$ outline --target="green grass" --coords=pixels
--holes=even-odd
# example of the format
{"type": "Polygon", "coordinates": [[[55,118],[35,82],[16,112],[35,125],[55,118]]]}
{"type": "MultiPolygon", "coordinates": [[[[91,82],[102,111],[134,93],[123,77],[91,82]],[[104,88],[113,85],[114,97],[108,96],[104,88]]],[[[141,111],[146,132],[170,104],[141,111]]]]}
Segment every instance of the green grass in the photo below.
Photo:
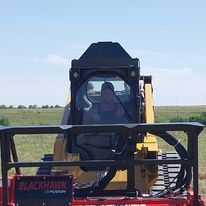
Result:
{"type": "Polygon", "coordinates": [[[186,118],[199,115],[200,114],[203,112],[206,112],[206,106],[163,106],[159,107],[155,107],[155,112],[156,122],[169,122],[170,120],[171,119],[177,117],[186,118]]]}
{"type": "MultiPolygon", "coordinates": [[[[10,125],[14,126],[23,125],[55,125],[60,124],[62,117],[64,109],[62,108],[54,108],[52,109],[0,109],[0,116],[3,116],[9,118],[10,125]]],[[[53,147],[56,135],[16,135],[14,139],[18,155],[19,161],[37,161],[41,159],[44,154],[49,153],[53,153],[53,147]]],[[[36,171],[36,168],[22,168],[22,173],[25,174],[32,173],[33,175],[36,171]]],[[[10,174],[11,174],[15,171],[11,169],[10,174]]]]}
{"type": "Polygon", "coordinates": [[[0,109],[0,116],[4,116],[8,118],[11,125],[55,125],[60,123],[63,113],[64,109],[62,108],[54,108],[52,109],[0,109]]]}
{"type": "MultiPolygon", "coordinates": [[[[54,108],[52,109],[0,109],[0,115],[8,118],[11,125],[55,125],[60,124],[64,109],[62,108],[54,108]]],[[[15,137],[15,141],[18,155],[20,161],[36,161],[40,159],[45,153],[52,153],[55,137],[55,135],[34,135],[30,138],[25,135],[20,135],[15,137]]],[[[206,111],[206,106],[171,106],[167,107],[155,107],[156,122],[169,122],[170,119],[178,116],[183,118],[188,117],[195,116],[201,113],[206,111]]],[[[206,130],[205,128],[199,137],[199,166],[200,192],[206,195],[206,151],[205,147],[206,143],[206,130]]],[[[174,132],[175,136],[185,145],[187,144],[185,134],[174,132]]],[[[163,150],[171,150],[172,148],[167,145],[162,141],[158,140],[159,147],[163,150]]],[[[37,170],[29,168],[27,169],[23,169],[23,174],[33,173],[37,170]]],[[[10,173],[13,173],[13,169],[10,173]]]]}

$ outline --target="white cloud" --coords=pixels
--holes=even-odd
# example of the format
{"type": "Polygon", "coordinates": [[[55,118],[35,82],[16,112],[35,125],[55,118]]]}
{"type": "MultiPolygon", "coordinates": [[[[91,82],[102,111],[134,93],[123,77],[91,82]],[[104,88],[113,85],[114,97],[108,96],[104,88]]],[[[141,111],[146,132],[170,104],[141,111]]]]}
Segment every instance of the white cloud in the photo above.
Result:
{"type": "Polygon", "coordinates": [[[199,105],[206,104],[206,96],[204,96],[204,88],[206,88],[206,81],[204,81],[204,75],[199,73],[194,70],[190,68],[172,69],[161,69],[149,67],[144,68],[144,75],[152,75],[153,79],[154,99],[155,105],[199,105]]]}
{"type": "Polygon", "coordinates": [[[17,106],[21,104],[28,106],[30,104],[36,104],[40,106],[45,104],[52,105],[56,105],[56,104],[64,106],[66,103],[66,99],[68,94],[69,86],[67,71],[64,72],[50,73],[46,76],[38,76],[38,74],[34,75],[25,74],[24,76],[20,76],[17,78],[13,77],[10,79],[4,82],[4,87],[0,87],[0,104],[11,105],[17,106]]]}
{"type": "Polygon", "coordinates": [[[193,75],[193,70],[190,68],[184,67],[179,69],[173,68],[158,68],[146,67],[145,69],[144,67],[144,72],[151,74],[153,75],[151,76],[155,76],[161,78],[162,80],[167,79],[165,80],[170,81],[174,79],[178,79],[183,77],[185,77],[183,78],[188,77],[193,75]]]}
{"type": "Polygon", "coordinates": [[[50,64],[65,65],[69,63],[69,60],[66,58],[57,54],[52,54],[48,56],[45,60],[46,62],[50,64]]]}

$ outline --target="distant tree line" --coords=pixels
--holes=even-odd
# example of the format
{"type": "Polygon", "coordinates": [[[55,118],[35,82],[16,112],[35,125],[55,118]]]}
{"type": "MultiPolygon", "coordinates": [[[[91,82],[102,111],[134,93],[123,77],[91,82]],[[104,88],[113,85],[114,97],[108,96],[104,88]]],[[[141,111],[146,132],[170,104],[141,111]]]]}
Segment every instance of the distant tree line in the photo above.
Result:
{"type": "Polygon", "coordinates": [[[50,105],[43,105],[42,107],[43,109],[54,108],[60,108],[62,107],[58,105],[52,106],[54,105],[48,106],[50,105]]]}
{"type": "Polygon", "coordinates": [[[206,125],[206,112],[202,112],[202,113],[196,116],[192,116],[187,118],[183,118],[178,116],[174,118],[172,118],[171,117],[170,122],[198,122],[203,124],[206,125]]]}
{"type": "Polygon", "coordinates": [[[8,106],[4,105],[0,105],[0,109],[13,109],[14,108],[13,105],[8,106]]]}
{"type": "Polygon", "coordinates": [[[0,109],[15,109],[13,108],[22,109],[26,109],[24,108],[33,109],[42,108],[42,109],[57,108],[61,108],[61,106],[57,105],[43,105],[39,107],[35,104],[34,105],[30,105],[27,107],[24,105],[19,105],[16,107],[15,107],[12,105],[7,106],[2,104],[1,106],[0,104],[0,109]]]}

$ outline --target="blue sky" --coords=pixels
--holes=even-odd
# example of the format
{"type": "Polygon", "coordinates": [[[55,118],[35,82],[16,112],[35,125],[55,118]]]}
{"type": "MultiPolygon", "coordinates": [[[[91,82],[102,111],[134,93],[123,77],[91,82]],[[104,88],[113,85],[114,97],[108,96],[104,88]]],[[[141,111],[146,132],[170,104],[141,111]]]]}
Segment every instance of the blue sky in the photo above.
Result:
{"type": "Polygon", "coordinates": [[[14,1],[0,1],[0,104],[13,105],[15,106],[21,104],[27,105],[31,104],[44,105],[65,105],[69,87],[68,71],[72,59],[78,59],[91,43],[101,41],[110,41],[119,42],[132,57],[139,57],[141,64],[141,74],[149,74],[153,75],[154,99],[155,105],[206,105],[206,69],[206,11],[206,1],[178,0],[169,1],[161,0],[135,0],[126,1],[108,0],[101,1],[93,0],[81,0],[69,1],[65,0],[55,1],[44,0],[28,1],[24,0],[14,1]]]}

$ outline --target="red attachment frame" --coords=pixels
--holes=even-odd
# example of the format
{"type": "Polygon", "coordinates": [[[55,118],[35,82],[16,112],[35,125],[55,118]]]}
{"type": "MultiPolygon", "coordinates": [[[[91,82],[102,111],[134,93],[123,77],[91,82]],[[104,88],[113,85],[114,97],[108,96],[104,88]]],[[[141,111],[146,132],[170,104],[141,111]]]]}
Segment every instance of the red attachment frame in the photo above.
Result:
{"type": "MultiPolygon", "coordinates": [[[[193,194],[192,192],[188,194],[188,198],[187,196],[167,198],[121,198],[115,198],[117,199],[111,198],[105,198],[101,197],[94,199],[78,200],[74,200],[72,203],[72,205],[118,205],[137,206],[194,206],[193,201],[193,194]]],[[[205,202],[202,196],[199,196],[199,206],[204,206],[205,204],[205,202]]]]}
{"type": "MultiPolygon", "coordinates": [[[[137,206],[194,206],[193,202],[194,198],[193,192],[191,191],[186,194],[178,195],[177,197],[159,198],[146,198],[138,197],[134,198],[122,197],[93,197],[82,199],[75,199],[73,198],[71,205],[100,205],[111,205],[109,206],[116,205],[137,206]]],[[[15,178],[17,178],[15,175],[14,177],[9,179],[9,183],[10,183],[8,188],[9,194],[9,205],[7,206],[14,206],[14,182],[15,178]]],[[[203,197],[199,195],[199,206],[203,206],[205,205],[205,201],[203,197]]],[[[2,188],[0,185],[0,206],[2,206],[2,188]]]]}
{"type": "Polygon", "coordinates": [[[137,199],[121,199],[113,200],[115,199],[101,200],[79,200],[73,201],[72,205],[124,205],[131,206],[129,205],[140,206],[179,206],[187,206],[187,199],[172,199],[154,198],[139,198],[137,199]]]}

